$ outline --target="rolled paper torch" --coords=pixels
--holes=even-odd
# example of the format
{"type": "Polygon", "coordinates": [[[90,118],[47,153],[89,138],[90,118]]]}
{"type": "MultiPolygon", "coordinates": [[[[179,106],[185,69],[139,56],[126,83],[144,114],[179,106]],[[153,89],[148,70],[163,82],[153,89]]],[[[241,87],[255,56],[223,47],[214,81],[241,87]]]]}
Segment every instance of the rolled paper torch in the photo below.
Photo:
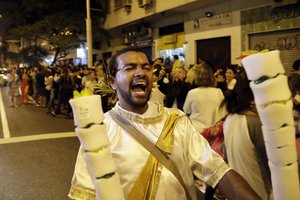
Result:
{"type": "Polygon", "coordinates": [[[84,154],[84,158],[90,173],[92,177],[95,188],[97,200],[123,200],[124,197],[120,182],[120,178],[116,171],[116,166],[113,160],[110,148],[110,142],[107,135],[106,127],[103,123],[104,116],[102,108],[101,99],[101,95],[90,95],[72,99],[69,102],[72,108],[74,119],[75,131],[80,141],[84,154]]]}
{"type": "Polygon", "coordinates": [[[251,80],[250,85],[254,95],[257,110],[262,123],[262,130],[268,158],[268,162],[271,173],[272,185],[274,197],[275,200],[300,200],[299,180],[295,138],[295,132],[293,116],[293,104],[291,100],[291,93],[288,86],[288,82],[280,57],[279,50],[261,53],[248,56],[242,59],[241,61],[244,67],[248,78],[251,80]]]}

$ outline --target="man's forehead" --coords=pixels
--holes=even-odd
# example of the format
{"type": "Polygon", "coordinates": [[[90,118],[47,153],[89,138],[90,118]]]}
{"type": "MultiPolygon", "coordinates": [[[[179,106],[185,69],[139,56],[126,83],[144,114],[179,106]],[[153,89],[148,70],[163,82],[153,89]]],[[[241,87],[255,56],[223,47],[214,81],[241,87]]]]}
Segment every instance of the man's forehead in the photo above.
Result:
{"type": "Polygon", "coordinates": [[[143,57],[147,58],[147,57],[143,52],[133,51],[129,51],[127,52],[126,52],[120,55],[118,58],[122,57],[126,57],[131,56],[131,57],[135,56],[139,57],[143,57]]]}
{"type": "Polygon", "coordinates": [[[129,51],[125,53],[120,55],[117,59],[118,63],[121,61],[122,62],[126,62],[124,63],[131,62],[147,62],[148,64],[148,59],[146,55],[142,52],[129,51]]]}

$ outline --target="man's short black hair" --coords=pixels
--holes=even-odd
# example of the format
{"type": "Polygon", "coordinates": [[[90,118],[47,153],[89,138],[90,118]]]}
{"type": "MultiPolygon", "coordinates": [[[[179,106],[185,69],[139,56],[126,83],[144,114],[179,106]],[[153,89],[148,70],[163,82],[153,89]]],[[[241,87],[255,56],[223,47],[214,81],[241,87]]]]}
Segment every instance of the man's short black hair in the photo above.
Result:
{"type": "Polygon", "coordinates": [[[130,51],[139,52],[144,53],[145,54],[147,58],[149,63],[150,63],[146,53],[140,48],[135,46],[130,46],[132,47],[127,47],[120,50],[115,53],[111,58],[108,66],[110,71],[110,74],[114,77],[116,74],[118,66],[117,59],[120,55],[124,54],[130,51]]]}
{"type": "Polygon", "coordinates": [[[156,59],[159,60],[163,63],[164,61],[164,59],[160,57],[156,59]]]}
{"type": "Polygon", "coordinates": [[[298,71],[300,66],[300,59],[296,60],[295,60],[292,67],[295,71],[298,71]]]}

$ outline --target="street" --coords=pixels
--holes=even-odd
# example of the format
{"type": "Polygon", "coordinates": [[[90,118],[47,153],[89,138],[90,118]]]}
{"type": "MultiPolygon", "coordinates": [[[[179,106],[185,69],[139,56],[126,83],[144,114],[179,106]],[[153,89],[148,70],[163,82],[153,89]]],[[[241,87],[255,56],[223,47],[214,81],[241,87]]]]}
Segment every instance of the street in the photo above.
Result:
{"type": "Polygon", "coordinates": [[[0,160],[0,200],[65,200],[69,199],[67,196],[69,189],[77,153],[79,146],[79,142],[74,132],[74,124],[72,119],[65,119],[64,115],[58,115],[54,118],[45,113],[47,108],[37,107],[33,105],[22,105],[17,108],[10,108],[10,99],[8,95],[7,87],[1,87],[0,94],[0,151],[1,155],[0,160]]]}

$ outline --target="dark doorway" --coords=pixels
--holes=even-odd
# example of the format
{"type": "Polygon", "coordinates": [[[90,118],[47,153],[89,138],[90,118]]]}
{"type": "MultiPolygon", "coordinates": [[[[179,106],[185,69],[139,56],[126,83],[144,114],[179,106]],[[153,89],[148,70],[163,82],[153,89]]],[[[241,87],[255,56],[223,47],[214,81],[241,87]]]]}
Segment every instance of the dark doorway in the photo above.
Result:
{"type": "Polygon", "coordinates": [[[227,66],[231,65],[231,48],[230,43],[231,45],[231,40],[230,35],[226,37],[214,38],[210,39],[198,40],[196,41],[197,49],[197,64],[199,59],[201,59],[207,62],[212,67],[215,72],[219,67],[224,68],[227,66]]]}

